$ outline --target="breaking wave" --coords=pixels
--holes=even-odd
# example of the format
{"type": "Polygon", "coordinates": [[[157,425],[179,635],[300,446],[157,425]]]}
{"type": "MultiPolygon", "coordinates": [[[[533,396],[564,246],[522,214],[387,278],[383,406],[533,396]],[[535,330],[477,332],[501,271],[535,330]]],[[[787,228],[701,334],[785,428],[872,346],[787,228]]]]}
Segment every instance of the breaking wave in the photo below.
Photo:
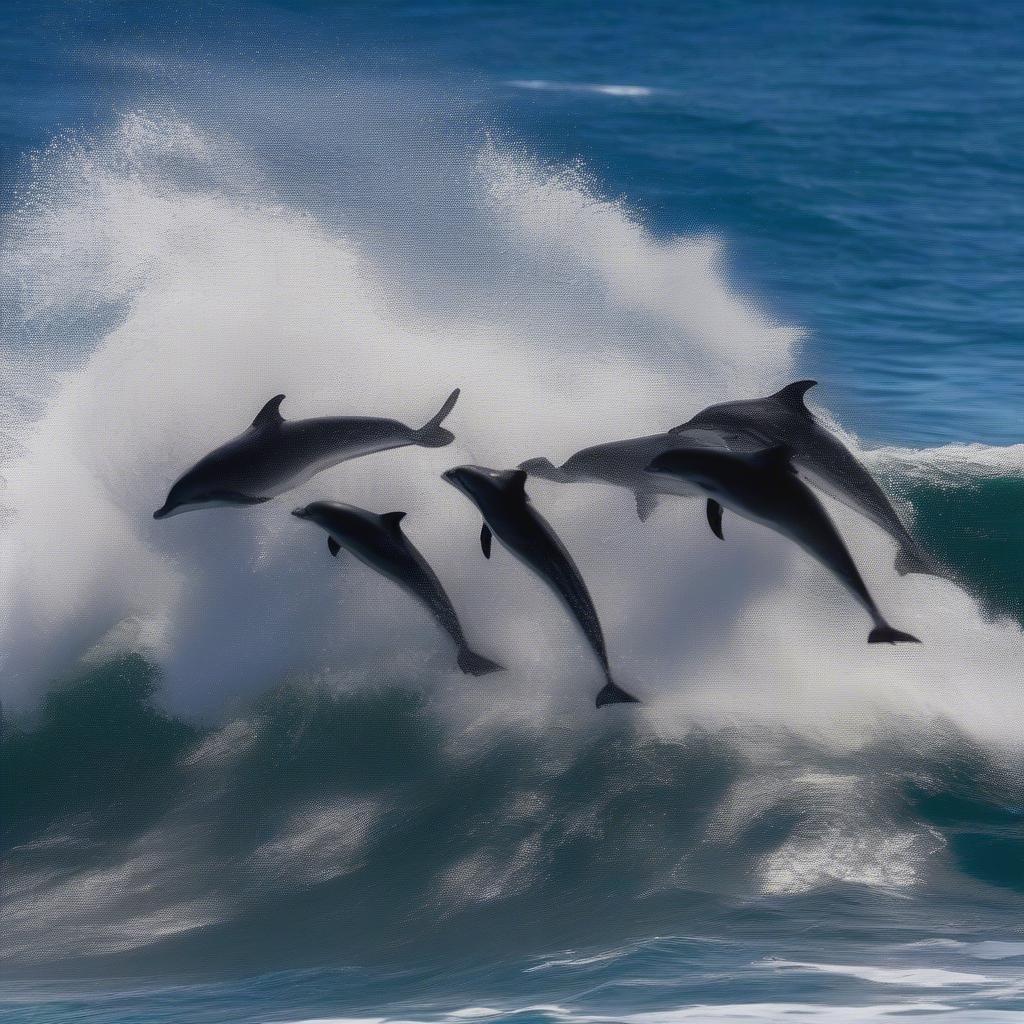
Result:
{"type": "Polygon", "coordinates": [[[620,943],[678,928],[760,928],[772,900],[831,900],[879,923],[871,892],[1020,893],[1020,755],[1024,461],[1018,448],[866,452],[924,539],[960,582],[893,574],[891,541],[848,512],[834,511],[888,618],[925,641],[911,650],[868,647],[864,614],[815,566],[775,535],[737,521],[726,544],[710,543],[701,509],[680,499],[641,525],[625,491],[530,482],[531,493],[579,561],[602,615],[617,676],[644,707],[595,713],[599,673],[550,596],[507,557],[480,558],[473,510],[438,479],[442,469],[466,460],[504,467],[541,454],[558,461],[585,444],[669,428],[713,401],[768,393],[797,374],[800,332],[775,322],[730,286],[714,239],[653,238],[622,204],[606,201],[579,170],[552,170],[490,141],[446,148],[385,131],[379,145],[403,151],[382,185],[377,166],[360,167],[358,136],[307,179],[308,189],[283,191],[255,142],[165,113],[135,112],[101,139],[61,142],[37,159],[7,231],[3,263],[4,355],[11,394],[3,429],[0,643],[6,725],[3,746],[10,881],[1,956],[26,964],[117,957],[126,968],[159,951],[161,965],[296,966],[342,952],[371,958],[391,949],[491,952],[620,943]],[[463,388],[449,449],[396,451],[335,467],[288,497],[292,504],[333,496],[380,511],[406,509],[408,533],[438,569],[476,645],[510,670],[478,681],[454,674],[451,654],[419,607],[349,560],[340,565],[284,512],[291,504],[151,519],[174,477],[218,440],[235,434],[273,393],[285,392],[287,417],[353,412],[424,422],[455,384],[463,388]]]}

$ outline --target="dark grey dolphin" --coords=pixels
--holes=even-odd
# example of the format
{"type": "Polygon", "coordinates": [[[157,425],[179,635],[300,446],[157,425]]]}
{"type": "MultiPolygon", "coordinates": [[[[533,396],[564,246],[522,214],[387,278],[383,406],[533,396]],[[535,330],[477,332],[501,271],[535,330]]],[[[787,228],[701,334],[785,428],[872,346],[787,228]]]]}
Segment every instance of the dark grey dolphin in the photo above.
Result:
{"type": "Polygon", "coordinates": [[[353,506],[331,501],[318,501],[293,510],[292,514],[298,518],[314,522],[328,532],[328,548],[335,557],[342,546],[348,549],[361,561],[394,582],[421,602],[453,640],[458,652],[458,665],[463,672],[477,676],[503,670],[502,666],[473,651],[468,644],[454,608],[434,571],[402,531],[400,524],[406,513],[400,511],[379,515],[353,506]]]}
{"type": "Polygon", "coordinates": [[[665,452],[654,458],[649,470],[654,475],[667,475],[682,478],[696,485],[708,495],[708,520],[718,538],[723,538],[721,522],[723,505],[790,538],[833,572],[867,610],[875,624],[867,639],[869,643],[919,642],[917,638],[892,628],[882,616],[868,590],[845,544],[820,500],[798,476],[791,460],[791,452],[784,446],[777,446],[744,455],[722,450],[690,448],[665,452]]]}
{"type": "Polygon", "coordinates": [[[639,519],[646,520],[655,509],[659,494],[694,495],[683,480],[655,481],[643,470],[658,453],[680,447],[722,448],[742,452],[756,451],[777,444],[785,444],[792,450],[794,463],[801,476],[837,500],[872,520],[900,545],[895,564],[898,573],[944,574],[907,531],[881,488],[841,441],[817,420],[803,402],[803,394],[816,382],[804,379],[766,398],[730,402],[708,407],[688,421],[666,433],[596,445],[577,452],[558,468],[545,458],[535,458],[519,464],[533,476],[562,483],[596,481],[627,488],[635,494],[639,519]]]}
{"type": "Polygon", "coordinates": [[[521,463],[519,468],[533,476],[562,483],[585,482],[599,482],[625,488],[633,492],[640,521],[646,521],[656,508],[660,493],[696,497],[701,493],[683,481],[659,478],[644,472],[652,459],[664,451],[680,447],[685,441],[670,433],[663,433],[594,445],[577,452],[558,468],[545,458],[534,458],[521,463]]]}
{"type": "Polygon", "coordinates": [[[887,497],[869,473],[839,439],[820,423],[804,403],[804,395],[817,382],[802,379],[765,398],[729,402],[711,406],[671,431],[686,445],[723,446],[733,451],[753,451],[780,444],[788,446],[797,470],[802,477],[835,499],[863,515],[888,533],[899,546],[894,566],[900,574],[915,573],[943,575],[942,571],[921,548],[902,523],[887,497]]]}
{"type": "Polygon", "coordinates": [[[612,679],[601,625],[591,597],[576,565],[549,523],[533,508],[525,491],[526,472],[522,470],[502,471],[467,465],[453,468],[442,474],[443,478],[463,493],[477,506],[484,518],[481,539],[484,555],[490,558],[492,533],[521,561],[530,568],[553,590],[576,620],[599,661],[607,682],[595,698],[598,707],[611,703],[638,703],[637,699],[620,688],[612,679]]]}
{"type": "Polygon", "coordinates": [[[434,417],[420,429],[411,428],[395,420],[370,417],[324,417],[285,422],[278,409],[286,396],[280,394],[267,402],[246,431],[212,451],[181,476],[172,487],[164,505],[153,514],[157,520],[195,508],[259,504],[301,484],[331,466],[364,455],[405,446],[442,447],[451,443],[455,437],[440,425],[458,400],[459,389],[454,390],[434,417]]]}

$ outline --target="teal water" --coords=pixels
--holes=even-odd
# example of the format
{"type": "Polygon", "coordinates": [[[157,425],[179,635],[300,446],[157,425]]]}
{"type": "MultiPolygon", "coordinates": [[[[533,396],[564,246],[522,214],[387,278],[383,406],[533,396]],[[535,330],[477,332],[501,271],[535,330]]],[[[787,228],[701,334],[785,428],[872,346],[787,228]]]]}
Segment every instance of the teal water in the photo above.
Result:
{"type": "MultiPolygon", "coordinates": [[[[21,1],[0,11],[0,185],[3,603],[2,840],[6,865],[0,1021],[397,1021],[1024,1020],[1019,668],[1024,617],[1024,360],[1020,339],[1021,35],[1008,5],[765,4],[736,0],[709,8],[596,4],[40,4],[21,1]],[[454,374],[463,386],[458,459],[497,462],[666,427],[723,396],[814,375],[816,404],[851,434],[922,540],[960,585],[894,578],[880,538],[843,519],[896,622],[923,634],[923,654],[861,661],[861,620],[815,575],[738,526],[725,553],[711,546],[688,506],[660,510],[649,533],[636,532],[628,499],[595,491],[535,490],[598,590],[615,658],[635,674],[650,709],[635,720],[595,719],[571,641],[533,608],[524,578],[452,556],[444,567],[477,631],[517,668],[498,688],[472,691],[448,674],[433,633],[365,577],[284,533],[271,508],[244,520],[207,512],[155,531],[149,515],[194,444],[220,437],[267,388],[285,389],[298,412],[364,400],[436,406],[454,374]],[[709,277],[679,238],[720,238],[726,262],[709,277]]],[[[328,480],[363,501],[410,508],[412,529],[441,560],[454,549],[424,519],[476,536],[407,461],[328,480]]]]}

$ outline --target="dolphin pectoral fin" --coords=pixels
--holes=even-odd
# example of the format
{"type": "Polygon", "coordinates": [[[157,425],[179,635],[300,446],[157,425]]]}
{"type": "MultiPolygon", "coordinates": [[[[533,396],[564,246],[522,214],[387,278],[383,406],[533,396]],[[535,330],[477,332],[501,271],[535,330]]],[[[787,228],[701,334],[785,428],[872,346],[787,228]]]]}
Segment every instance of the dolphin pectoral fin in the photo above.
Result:
{"type": "Polygon", "coordinates": [[[635,492],[637,513],[638,517],[641,522],[646,522],[656,509],[658,504],[658,500],[657,495],[649,491],[639,490],[635,492]]]}
{"type": "Polygon", "coordinates": [[[286,396],[279,394],[270,399],[263,407],[252,422],[252,427],[256,429],[278,426],[285,421],[280,413],[279,408],[286,396]]]}
{"type": "Polygon", "coordinates": [[[491,555],[492,541],[492,532],[485,521],[482,526],[480,537],[482,551],[485,557],[490,559],[491,555]]]}
{"type": "Polygon", "coordinates": [[[724,540],[722,528],[723,507],[720,503],[713,499],[708,499],[707,504],[707,516],[708,522],[712,531],[720,540],[724,540]]]}
{"type": "Polygon", "coordinates": [[[328,536],[327,542],[330,553],[333,557],[337,556],[342,546],[337,542],[333,536],[328,536]]]}

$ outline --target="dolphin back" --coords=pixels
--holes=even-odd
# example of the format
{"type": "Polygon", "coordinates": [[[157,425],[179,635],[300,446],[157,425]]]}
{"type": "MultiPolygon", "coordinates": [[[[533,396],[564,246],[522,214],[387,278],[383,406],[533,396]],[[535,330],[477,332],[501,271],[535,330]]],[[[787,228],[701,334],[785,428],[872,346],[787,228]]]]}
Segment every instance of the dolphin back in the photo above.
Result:
{"type": "Polygon", "coordinates": [[[603,631],[597,611],[583,577],[568,551],[546,519],[528,504],[525,509],[534,528],[539,535],[536,549],[530,553],[524,552],[525,558],[537,572],[556,592],[579,625],[600,663],[607,682],[595,699],[597,708],[612,703],[640,703],[637,699],[618,686],[612,678],[603,631]]]}
{"type": "Polygon", "coordinates": [[[792,450],[794,463],[803,478],[828,495],[871,521],[887,533],[899,546],[894,566],[898,574],[918,573],[942,577],[948,575],[923,550],[902,522],[882,488],[849,448],[807,408],[804,398],[816,381],[800,379],[766,398],[725,403],[709,407],[671,431],[683,437],[717,436],[720,443],[736,452],[785,442],[792,450]]]}

